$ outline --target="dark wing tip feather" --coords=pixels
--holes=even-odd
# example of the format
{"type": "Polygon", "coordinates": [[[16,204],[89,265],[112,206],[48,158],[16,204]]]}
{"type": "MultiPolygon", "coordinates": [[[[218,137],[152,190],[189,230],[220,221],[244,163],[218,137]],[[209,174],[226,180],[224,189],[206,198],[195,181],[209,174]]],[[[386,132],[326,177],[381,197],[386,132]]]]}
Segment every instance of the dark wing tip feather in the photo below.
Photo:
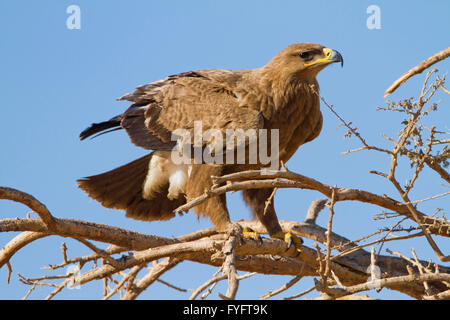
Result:
{"type": "Polygon", "coordinates": [[[122,129],[120,126],[121,122],[121,119],[117,116],[107,121],[96,123],[91,124],[88,128],[81,132],[79,136],[80,140],[84,140],[89,137],[95,135],[93,138],[106,133],[122,129]],[[107,130],[110,129],[112,130],[107,130]]]}
{"type": "Polygon", "coordinates": [[[115,131],[121,130],[124,128],[120,127],[118,127],[105,131],[101,132],[91,137],[91,139],[93,139],[104,134],[105,134],[115,131]]]}

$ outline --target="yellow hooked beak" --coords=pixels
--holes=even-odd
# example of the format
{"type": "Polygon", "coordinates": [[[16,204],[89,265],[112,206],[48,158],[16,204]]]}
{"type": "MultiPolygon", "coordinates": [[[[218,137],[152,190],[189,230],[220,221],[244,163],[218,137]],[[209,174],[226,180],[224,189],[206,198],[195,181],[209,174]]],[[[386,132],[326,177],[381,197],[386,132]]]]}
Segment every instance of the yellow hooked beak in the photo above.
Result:
{"type": "Polygon", "coordinates": [[[316,60],[309,63],[306,63],[305,66],[319,65],[322,64],[330,64],[336,62],[340,62],[342,67],[343,65],[343,58],[341,54],[337,51],[329,48],[324,48],[323,50],[324,58],[321,58],[316,60]]]}

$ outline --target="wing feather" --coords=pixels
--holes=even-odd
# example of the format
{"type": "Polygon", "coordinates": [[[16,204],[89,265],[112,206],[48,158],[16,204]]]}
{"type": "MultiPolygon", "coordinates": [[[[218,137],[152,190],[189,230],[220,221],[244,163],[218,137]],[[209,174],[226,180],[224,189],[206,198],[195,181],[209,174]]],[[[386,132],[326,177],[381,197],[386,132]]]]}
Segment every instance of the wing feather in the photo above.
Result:
{"type": "Polygon", "coordinates": [[[158,150],[169,150],[175,146],[175,141],[172,141],[174,131],[178,129],[184,129],[189,131],[193,140],[194,134],[194,121],[201,121],[203,132],[210,129],[217,129],[225,136],[227,129],[257,130],[263,127],[264,123],[262,115],[258,111],[248,108],[240,103],[238,96],[242,94],[242,88],[239,88],[241,73],[237,71],[211,69],[207,70],[193,71],[170,76],[163,80],[140,86],[132,93],[118,99],[135,102],[122,116],[121,126],[125,128],[131,139],[136,145],[149,149],[158,150]]]}

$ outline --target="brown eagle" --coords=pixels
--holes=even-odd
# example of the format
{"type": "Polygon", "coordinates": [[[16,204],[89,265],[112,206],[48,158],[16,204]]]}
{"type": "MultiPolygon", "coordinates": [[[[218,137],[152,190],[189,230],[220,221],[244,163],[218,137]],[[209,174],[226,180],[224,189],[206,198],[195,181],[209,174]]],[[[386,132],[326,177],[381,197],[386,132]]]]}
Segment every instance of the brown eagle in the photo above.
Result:
{"type": "MultiPolygon", "coordinates": [[[[118,99],[132,101],[131,106],[123,113],[107,121],[93,124],[80,134],[81,139],[124,128],[134,145],[153,151],[148,155],[108,172],[78,180],[79,187],[104,206],[110,208],[126,210],[126,217],[147,221],[172,219],[175,215],[174,210],[190,199],[201,195],[212,186],[212,177],[250,169],[259,169],[264,166],[260,160],[249,162],[250,152],[245,152],[244,161],[208,163],[204,161],[190,161],[193,153],[185,152],[184,147],[188,144],[180,144],[179,129],[189,134],[185,142],[191,142],[197,138],[195,130],[200,122],[202,131],[214,130],[226,140],[229,130],[237,130],[257,132],[277,130],[277,150],[271,149],[275,140],[266,137],[269,150],[277,153],[277,169],[281,162],[286,163],[300,146],[316,138],[322,129],[322,120],[316,75],[329,64],[339,61],[343,66],[343,57],[336,51],[313,43],[298,43],[286,47],[267,64],[257,69],[236,71],[217,69],[208,69],[182,73],[138,87],[134,92],[118,99]],[[185,161],[174,161],[174,154],[182,154],[185,161]]],[[[283,233],[276,215],[273,202],[265,209],[265,204],[272,193],[273,189],[254,189],[243,191],[243,197],[255,216],[264,226],[271,237],[280,238],[299,245],[301,240],[288,234],[283,233]]],[[[212,197],[194,208],[197,215],[206,215],[218,230],[224,230],[230,224],[225,195],[212,197]]],[[[250,147],[252,138],[248,137],[240,142],[229,144],[223,150],[235,152],[241,147],[250,147]]],[[[209,155],[218,156],[217,150],[212,145],[220,139],[206,139],[190,149],[197,147],[214,149],[209,155]]]]}

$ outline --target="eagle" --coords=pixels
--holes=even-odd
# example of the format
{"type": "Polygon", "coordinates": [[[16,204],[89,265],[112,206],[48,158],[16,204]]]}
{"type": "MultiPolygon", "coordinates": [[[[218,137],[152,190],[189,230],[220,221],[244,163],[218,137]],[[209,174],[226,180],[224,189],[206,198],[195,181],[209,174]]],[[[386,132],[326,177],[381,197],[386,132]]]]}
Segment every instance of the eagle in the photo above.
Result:
{"type": "MultiPolygon", "coordinates": [[[[212,177],[253,169],[263,169],[268,164],[260,159],[252,159],[251,145],[263,146],[276,153],[275,168],[288,161],[300,146],[315,139],[321,131],[323,121],[318,93],[319,87],[316,77],[321,70],[332,63],[339,62],[343,67],[343,58],[338,51],[314,43],[296,43],[285,48],[263,67],[249,70],[206,69],[181,73],[137,87],[134,91],[118,99],[132,103],[125,112],[106,121],[92,124],[79,135],[81,140],[117,130],[124,129],[134,145],[151,151],[147,155],[113,170],[77,180],[79,187],[105,207],[126,211],[126,217],[144,221],[165,220],[174,218],[176,209],[188,201],[203,194],[213,186],[212,177]],[[209,161],[196,159],[195,154],[207,154],[215,160],[226,154],[232,161],[209,161]],[[242,136],[229,136],[229,132],[255,133],[242,136]],[[209,139],[202,139],[201,132],[213,132],[209,139]],[[240,159],[238,153],[241,149],[245,151],[240,159]]],[[[282,231],[274,207],[271,188],[243,190],[243,199],[251,209],[253,216],[259,220],[272,238],[278,238],[300,247],[302,242],[300,238],[282,231]]],[[[193,208],[197,215],[208,217],[217,230],[226,230],[231,224],[225,194],[212,197],[193,208]]]]}

